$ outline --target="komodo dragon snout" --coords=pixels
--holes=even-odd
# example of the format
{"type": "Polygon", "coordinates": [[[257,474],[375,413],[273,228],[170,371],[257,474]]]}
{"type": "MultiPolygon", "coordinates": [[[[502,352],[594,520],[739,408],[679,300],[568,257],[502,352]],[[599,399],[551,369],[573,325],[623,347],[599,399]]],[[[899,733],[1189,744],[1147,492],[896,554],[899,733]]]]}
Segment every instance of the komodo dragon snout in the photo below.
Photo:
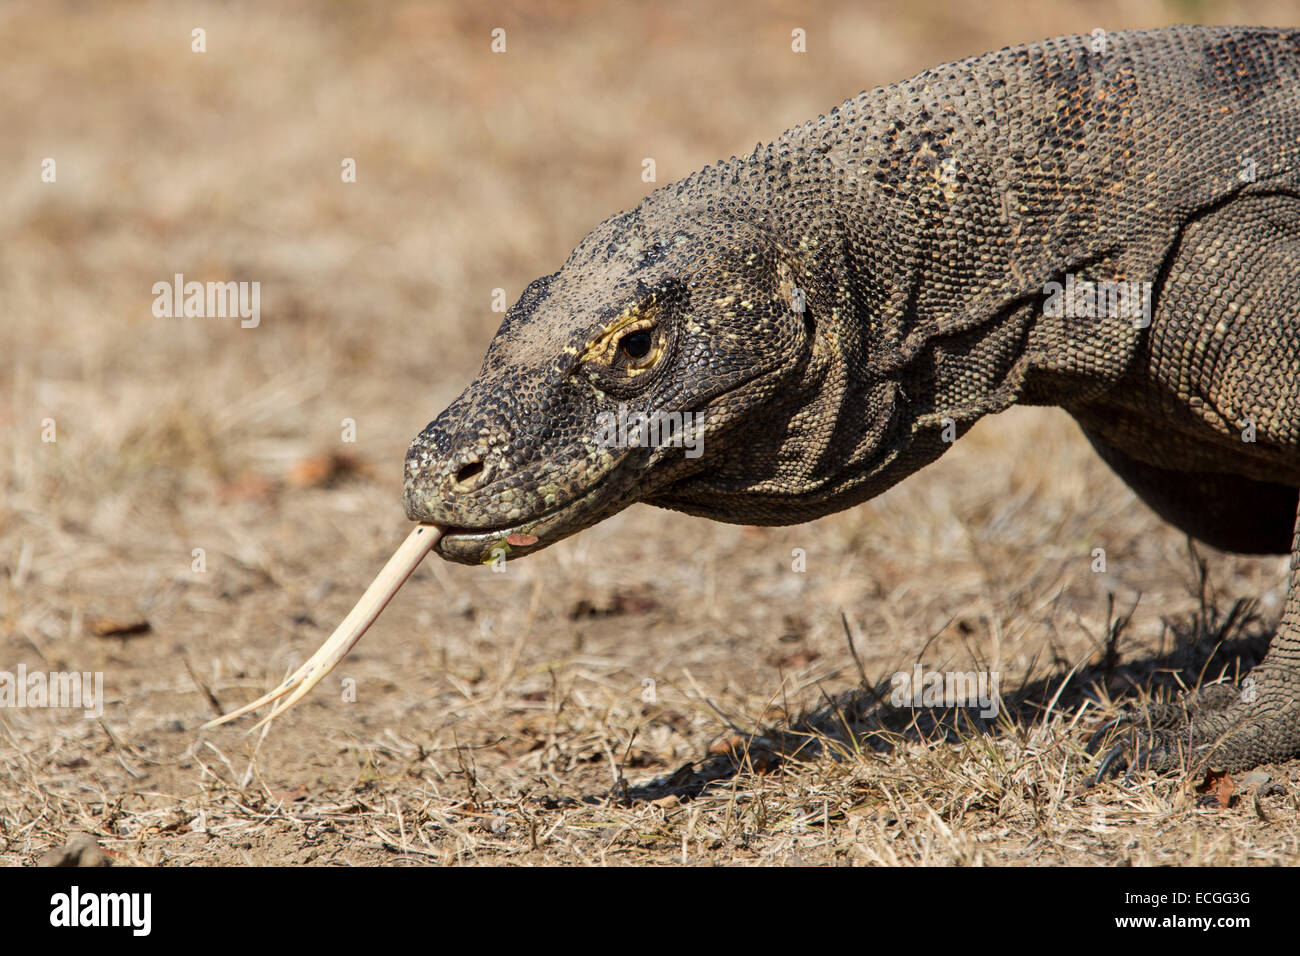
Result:
{"type": "Polygon", "coordinates": [[[724,471],[729,455],[754,456],[752,429],[742,449],[727,449],[737,424],[762,413],[772,396],[816,389],[808,383],[815,322],[788,255],[745,219],[703,211],[685,217],[658,192],[635,210],[612,217],[590,233],[559,271],[531,283],[508,313],[490,345],[478,378],[413,440],[405,460],[405,503],[408,517],[445,528],[436,551],[445,558],[471,564],[532,552],[593,524],[640,500],[672,506],[672,487],[691,487],[697,496],[712,470],[724,471]]]}

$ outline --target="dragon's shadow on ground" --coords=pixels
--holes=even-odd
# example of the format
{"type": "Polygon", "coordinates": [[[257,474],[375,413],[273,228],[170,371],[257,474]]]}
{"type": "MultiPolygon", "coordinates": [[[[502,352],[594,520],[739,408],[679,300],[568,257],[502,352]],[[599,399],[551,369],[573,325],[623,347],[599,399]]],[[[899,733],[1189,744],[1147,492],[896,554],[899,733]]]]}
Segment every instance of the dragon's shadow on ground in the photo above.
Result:
{"type": "MultiPolygon", "coordinates": [[[[864,752],[887,753],[903,743],[950,744],[980,736],[1012,735],[1026,740],[1048,712],[1072,718],[1087,703],[1089,711],[1078,724],[1080,770],[1089,770],[1083,744],[1097,727],[1140,699],[1176,699],[1180,692],[1240,678],[1263,658],[1275,629],[1259,618],[1255,599],[1238,598],[1223,612],[1209,585],[1206,563],[1189,540],[1189,549],[1198,580],[1200,607],[1186,619],[1164,622],[1163,651],[1119,662],[1126,628],[1138,604],[1119,614],[1108,599],[1107,626],[1091,663],[1081,667],[1057,655],[1050,675],[1009,687],[1011,680],[1004,674],[999,712],[991,718],[981,717],[978,708],[899,708],[890,704],[891,678],[872,681],[858,663],[859,685],[834,697],[823,691],[824,705],[779,723],[752,730],[732,725],[730,736],[701,759],[686,764],[670,774],[636,786],[622,779],[608,791],[588,794],[582,802],[598,803],[610,800],[627,805],[675,796],[683,801],[705,795],[743,773],[774,773],[790,762],[845,759],[864,752]]],[[[1036,658],[1026,670],[1032,674],[1042,662],[1036,658]]]]}

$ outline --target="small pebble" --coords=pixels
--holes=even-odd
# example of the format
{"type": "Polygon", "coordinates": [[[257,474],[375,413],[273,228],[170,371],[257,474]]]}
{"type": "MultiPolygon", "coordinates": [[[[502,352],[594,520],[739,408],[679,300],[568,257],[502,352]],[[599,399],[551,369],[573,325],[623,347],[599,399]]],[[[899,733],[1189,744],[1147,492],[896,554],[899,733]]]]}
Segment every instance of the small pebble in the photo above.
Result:
{"type": "Polygon", "coordinates": [[[93,836],[83,833],[75,833],[71,835],[65,848],[50,850],[39,859],[38,865],[42,867],[108,867],[112,864],[93,836]]]}

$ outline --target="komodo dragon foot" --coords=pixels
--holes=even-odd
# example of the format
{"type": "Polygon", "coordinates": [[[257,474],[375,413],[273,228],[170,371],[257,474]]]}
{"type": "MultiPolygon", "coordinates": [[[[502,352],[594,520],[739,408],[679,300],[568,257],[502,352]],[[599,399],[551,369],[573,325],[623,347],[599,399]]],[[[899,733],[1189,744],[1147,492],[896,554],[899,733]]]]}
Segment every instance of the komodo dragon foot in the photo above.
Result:
{"type": "Polygon", "coordinates": [[[1107,740],[1115,741],[1103,758],[1090,785],[1124,770],[1150,769],[1162,773],[1181,771],[1198,774],[1205,770],[1236,772],[1247,770],[1264,763],[1281,762],[1300,756],[1300,514],[1293,527],[1289,580],[1282,615],[1265,657],[1236,685],[1213,685],[1177,701],[1134,710],[1105,725],[1093,737],[1087,748],[1092,754],[1107,740]]]}
{"type": "Polygon", "coordinates": [[[1097,754],[1105,743],[1111,744],[1098,767],[1094,782],[1117,776],[1121,771],[1147,768],[1163,772],[1183,766],[1186,757],[1195,752],[1199,729],[1205,726],[1207,716],[1223,714],[1238,698],[1240,693],[1233,685],[1216,684],[1182,696],[1174,701],[1155,702],[1145,707],[1129,706],[1124,713],[1101,726],[1091,737],[1086,748],[1089,754],[1097,754]]]}
{"type": "Polygon", "coordinates": [[[1247,770],[1264,763],[1283,761],[1300,755],[1300,672],[1255,669],[1239,685],[1213,685],[1178,700],[1136,709],[1102,726],[1089,741],[1087,752],[1096,753],[1104,742],[1115,741],[1102,758],[1091,784],[1096,784],[1127,769],[1198,774],[1205,770],[1233,772],[1247,770]]]}

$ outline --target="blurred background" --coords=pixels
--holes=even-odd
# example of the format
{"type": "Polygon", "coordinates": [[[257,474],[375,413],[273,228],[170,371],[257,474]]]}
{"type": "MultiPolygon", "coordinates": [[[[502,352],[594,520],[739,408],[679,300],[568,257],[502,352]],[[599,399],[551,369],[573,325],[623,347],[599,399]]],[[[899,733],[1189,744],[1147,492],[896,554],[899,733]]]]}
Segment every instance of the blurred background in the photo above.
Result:
{"type": "MultiPolygon", "coordinates": [[[[860,92],[950,60],[1055,35],[1193,22],[1297,25],[1295,2],[1158,2],[847,3],[341,2],[319,3],[0,3],[0,386],[0,666],[104,671],[107,727],[57,712],[0,713],[0,749],[27,754],[24,765],[0,757],[0,857],[28,860],[76,825],[91,825],[96,802],[133,793],[140,814],[216,799],[190,749],[214,694],[227,709],[266,688],[325,637],[406,532],[400,497],[406,443],[470,381],[502,316],[491,309],[496,288],[512,303],[529,281],[558,267],[589,228],[655,188],[767,140],[860,92]],[[153,286],[179,272],[188,280],[260,282],[260,320],[155,317],[153,286]],[[654,159],[657,184],[642,182],[643,159],[654,159]],[[805,31],[806,53],[791,51],[794,29],[805,31]]],[[[929,637],[928,662],[998,661],[1015,674],[1071,663],[1098,650],[1110,595],[1145,602],[1131,630],[1134,651],[1164,646],[1163,615],[1195,606],[1184,537],[1163,527],[1096,459],[1063,413],[1023,409],[982,425],[941,463],[878,501],[808,526],[776,529],[726,527],[641,506],[498,574],[428,560],[344,669],[361,688],[350,709],[324,688],[282,721],[261,752],[262,773],[287,785],[352,786],[362,765],[392,772],[393,748],[475,743],[483,780],[585,767],[605,775],[605,734],[649,778],[702,751],[721,726],[701,694],[752,720],[854,682],[838,609],[854,623],[865,663],[880,674],[912,661],[929,637]],[[1093,547],[1107,548],[1111,570],[1105,581],[1087,571],[1093,547]],[[566,723],[554,723],[557,686],[571,703],[566,723]],[[792,548],[808,552],[807,574],[790,572],[792,548]],[[636,748],[609,727],[640,727],[636,748]],[[641,697],[648,678],[661,689],[654,707],[641,697]],[[526,763],[547,739],[548,765],[526,763]]],[[[1277,608],[1280,561],[1215,556],[1220,581],[1277,608]]],[[[177,859],[241,859],[184,842],[184,826],[157,853],[177,859]]],[[[248,746],[231,730],[221,747],[248,746]]]]}

